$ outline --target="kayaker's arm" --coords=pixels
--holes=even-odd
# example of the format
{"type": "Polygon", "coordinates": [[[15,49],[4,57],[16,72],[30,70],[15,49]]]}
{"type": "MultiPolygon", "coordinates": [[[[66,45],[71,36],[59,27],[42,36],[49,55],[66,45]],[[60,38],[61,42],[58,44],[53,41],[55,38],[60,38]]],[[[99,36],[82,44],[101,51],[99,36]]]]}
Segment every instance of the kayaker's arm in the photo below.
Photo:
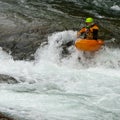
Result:
{"type": "Polygon", "coordinates": [[[84,26],[80,31],[77,32],[77,38],[79,38],[84,32],[85,34],[85,30],[86,30],[84,26]]]}
{"type": "Polygon", "coordinates": [[[79,32],[81,31],[77,32],[77,37],[78,39],[81,35],[81,32],[79,32]]]}

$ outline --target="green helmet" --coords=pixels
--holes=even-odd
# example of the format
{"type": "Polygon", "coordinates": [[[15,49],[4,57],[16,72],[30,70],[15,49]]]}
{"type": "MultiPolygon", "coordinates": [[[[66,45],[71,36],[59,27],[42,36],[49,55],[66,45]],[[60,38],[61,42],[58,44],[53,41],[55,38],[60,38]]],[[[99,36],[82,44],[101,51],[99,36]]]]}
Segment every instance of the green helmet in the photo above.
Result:
{"type": "Polygon", "coordinates": [[[90,18],[86,18],[85,22],[88,23],[92,23],[94,21],[93,18],[89,17],[90,18]]]}

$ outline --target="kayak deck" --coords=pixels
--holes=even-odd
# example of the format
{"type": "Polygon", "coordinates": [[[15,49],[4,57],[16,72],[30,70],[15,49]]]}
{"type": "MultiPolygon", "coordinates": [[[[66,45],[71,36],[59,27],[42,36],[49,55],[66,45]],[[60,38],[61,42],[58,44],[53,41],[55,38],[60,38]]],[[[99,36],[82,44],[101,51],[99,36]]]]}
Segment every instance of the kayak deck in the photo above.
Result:
{"type": "Polygon", "coordinates": [[[82,39],[77,39],[75,43],[75,45],[78,50],[87,51],[95,51],[99,50],[104,43],[104,41],[99,39],[98,40],[94,40],[82,39]]]}

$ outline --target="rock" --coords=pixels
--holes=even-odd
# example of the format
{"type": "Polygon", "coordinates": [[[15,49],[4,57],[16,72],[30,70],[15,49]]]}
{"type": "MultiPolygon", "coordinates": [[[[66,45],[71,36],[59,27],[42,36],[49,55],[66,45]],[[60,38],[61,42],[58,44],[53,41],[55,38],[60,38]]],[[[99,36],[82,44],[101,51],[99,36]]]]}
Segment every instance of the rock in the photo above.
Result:
{"type": "Polygon", "coordinates": [[[8,52],[12,51],[11,52],[11,54],[15,60],[20,60],[27,59],[32,60],[35,58],[31,55],[33,55],[37,49],[41,44],[42,42],[47,40],[48,30],[48,28],[44,26],[45,27],[41,26],[37,27],[35,26],[31,28],[28,27],[30,26],[26,26],[25,29],[22,25],[22,27],[18,27],[20,28],[15,31],[15,30],[10,31],[12,32],[6,33],[2,33],[0,36],[0,45],[3,49],[4,50],[8,52]],[[22,32],[21,30],[22,28],[22,32]]]}
{"type": "Polygon", "coordinates": [[[3,113],[0,113],[0,120],[16,120],[14,119],[13,119],[4,115],[3,113]]]}
{"type": "Polygon", "coordinates": [[[0,83],[3,83],[14,84],[19,82],[14,78],[10,76],[6,75],[0,74],[0,83]]]}

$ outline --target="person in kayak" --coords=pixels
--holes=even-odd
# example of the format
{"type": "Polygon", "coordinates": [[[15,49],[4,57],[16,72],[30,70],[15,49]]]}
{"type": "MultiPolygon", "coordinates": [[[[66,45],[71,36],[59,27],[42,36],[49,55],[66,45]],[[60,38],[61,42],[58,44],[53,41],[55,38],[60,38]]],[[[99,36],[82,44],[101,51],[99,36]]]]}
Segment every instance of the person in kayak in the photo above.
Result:
{"type": "Polygon", "coordinates": [[[78,33],[77,31],[77,38],[80,38],[78,37],[83,36],[84,39],[90,39],[91,40],[92,39],[97,40],[98,38],[98,34],[99,26],[98,28],[97,24],[94,23],[94,19],[90,17],[88,19],[87,17],[85,21],[86,25],[86,26],[82,28],[78,33]]]}

